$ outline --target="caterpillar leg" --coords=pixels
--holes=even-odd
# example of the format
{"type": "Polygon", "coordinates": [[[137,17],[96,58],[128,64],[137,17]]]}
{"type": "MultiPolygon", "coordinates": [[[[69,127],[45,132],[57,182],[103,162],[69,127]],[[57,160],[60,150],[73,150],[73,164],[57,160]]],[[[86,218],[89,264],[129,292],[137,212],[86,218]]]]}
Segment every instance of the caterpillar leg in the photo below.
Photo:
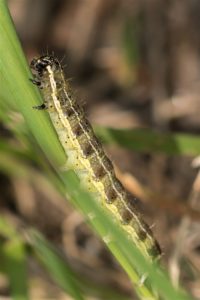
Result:
{"type": "Polygon", "coordinates": [[[39,86],[37,87],[41,88],[41,80],[40,82],[37,78],[35,79],[29,78],[29,79],[33,84],[39,86]]]}
{"type": "Polygon", "coordinates": [[[37,106],[33,106],[33,109],[41,110],[45,110],[48,109],[48,108],[45,103],[42,104],[37,106]]]}

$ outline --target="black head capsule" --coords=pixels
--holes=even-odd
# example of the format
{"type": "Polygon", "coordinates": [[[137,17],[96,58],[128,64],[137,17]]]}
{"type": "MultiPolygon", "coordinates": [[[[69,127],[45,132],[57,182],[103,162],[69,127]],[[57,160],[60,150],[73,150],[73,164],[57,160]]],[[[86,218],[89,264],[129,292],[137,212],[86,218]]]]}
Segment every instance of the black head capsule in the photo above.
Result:
{"type": "Polygon", "coordinates": [[[41,76],[42,76],[48,66],[52,67],[54,71],[59,67],[59,63],[57,59],[52,56],[42,56],[38,58],[34,58],[31,62],[30,67],[34,70],[41,76]]]}

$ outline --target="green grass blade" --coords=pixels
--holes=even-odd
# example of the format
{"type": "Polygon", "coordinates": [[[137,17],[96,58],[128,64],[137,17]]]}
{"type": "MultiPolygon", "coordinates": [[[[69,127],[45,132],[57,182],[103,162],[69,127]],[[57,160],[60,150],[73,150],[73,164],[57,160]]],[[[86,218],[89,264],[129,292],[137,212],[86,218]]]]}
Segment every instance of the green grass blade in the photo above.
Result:
{"type": "Polygon", "coordinates": [[[200,151],[200,140],[199,136],[190,134],[179,134],[165,133],[161,133],[147,129],[115,129],[111,128],[95,127],[95,131],[104,144],[114,144],[135,151],[147,153],[163,153],[169,155],[199,155],[200,151]]]}

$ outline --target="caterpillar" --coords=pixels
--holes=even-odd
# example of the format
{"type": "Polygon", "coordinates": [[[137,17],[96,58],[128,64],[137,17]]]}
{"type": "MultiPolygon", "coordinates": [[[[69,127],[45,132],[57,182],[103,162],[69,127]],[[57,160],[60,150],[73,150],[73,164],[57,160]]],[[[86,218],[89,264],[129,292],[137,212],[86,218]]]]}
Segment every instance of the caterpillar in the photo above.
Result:
{"type": "Polygon", "coordinates": [[[152,261],[156,260],[161,256],[161,251],[158,243],[154,237],[150,228],[144,221],[140,213],[136,208],[134,199],[131,199],[126,191],[115,175],[113,165],[106,155],[101,144],[96,137],[90,124],[86,118],[83,110],[78,104],[73,94],[69,83],[65,78],[61,64],[55,57],[48,55],[33,59],[30,65],[35,77],[31,81],[41,89],[44,99],[44,103],[36,107],[38,109],[47,110],[62,146],[68,157],[66,164],[67,168],[74,170],[85,189],[92,193],[95,198],[109,213],[127,233],[129,237],[146,257],[152,261]]]}

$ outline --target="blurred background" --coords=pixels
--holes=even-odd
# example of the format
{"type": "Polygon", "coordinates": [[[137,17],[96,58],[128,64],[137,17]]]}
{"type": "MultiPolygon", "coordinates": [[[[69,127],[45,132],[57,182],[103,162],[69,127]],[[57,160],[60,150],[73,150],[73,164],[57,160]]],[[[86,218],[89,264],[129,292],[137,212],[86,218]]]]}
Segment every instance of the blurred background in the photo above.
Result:
{"type": "MultiPolygon", "coordinates": [[[[33,57],[43,54],[52,53],[61,60],[65,68],[66,77],[70,79],[78,100],[85,110],[90,121],[95,125],[118,128],[145,128],[164,133],[185,133],[198,135],[200,131],[200,32],[200,0],[168,0],[93,0],[9,0],[8,5],[25,53],[29,62],[33,57]]],[[[141,199],[141,208],[148,223],[153,226],[153,230],[163,250],[163,261],[175,285],[180,282],[196,299],[200,299],[200,225],[199,199],[200,193],[199,158],[191,155],[170,155],[153,151],[136,152],[109,145],[104,148],[116,166],[118,176],[126,188],[141,199]]],[[[27,180],[23,177],[11,176],[4,170],[0,162],[1,212],[15,223],[22,222],[28,226],[32,226],[38,229],[55,245],[63,252],[73,270],[101,289],[115,290],[118,294],[127,299],[135,299],[131,284],[122,270],[108,252],[103,244],[93,233],[86,224],[82,216],[66,203],[54,188],[36,168],[37,175],[33,181],[27,180]]],[[[28,273],[31,299],[70,299],[52,280],[36,261],[28,259],[28,273]]],[[[0,276],[0,295],[9,300],[9,286],[5,275],[0,276]]],[[[1,122],[0,131],[4,139],[15,139],[7,126],[1,122]]],[[[116,299],[98,295],[94,287],[89,299],[116,299]]]]}

